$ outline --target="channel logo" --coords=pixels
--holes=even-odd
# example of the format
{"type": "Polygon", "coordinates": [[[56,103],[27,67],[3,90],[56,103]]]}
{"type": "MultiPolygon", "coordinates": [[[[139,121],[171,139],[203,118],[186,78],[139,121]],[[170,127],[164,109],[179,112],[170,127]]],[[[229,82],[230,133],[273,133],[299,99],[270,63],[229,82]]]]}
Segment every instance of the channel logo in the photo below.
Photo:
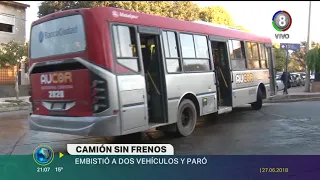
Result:
{"type": "Polygon", "coordinates": [[[41,166],[46,166],[50,164],[51,164],[54,159],[54,152],[50,146],[44,145],[40,145],[34,150],[33,155],[33,156],[35,163],[41,166]]]}
{"type": "MultiPolygon", "coordinates": [[[[277,12],[273,15],[272,21],[272,25],[276,31],[280,32],[284,32],[288,30],[291,26],[292,24],[292,20],[291,16],[287,11],[281,10],[277,12]]],[[[279,33],[277,34],[275,34],[275,38],[278,39],[289,39],[290,37],[290,35],[289,34],[279,33]]]]}

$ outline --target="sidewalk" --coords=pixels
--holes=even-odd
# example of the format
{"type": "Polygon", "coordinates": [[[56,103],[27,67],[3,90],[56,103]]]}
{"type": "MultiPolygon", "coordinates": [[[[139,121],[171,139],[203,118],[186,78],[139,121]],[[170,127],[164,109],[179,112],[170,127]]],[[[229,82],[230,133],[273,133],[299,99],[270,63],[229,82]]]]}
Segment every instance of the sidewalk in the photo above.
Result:
{"type": "MultiPolygon", "coordinates": [[[[7,100],[16,100],[16,97],[9,97],[7,98],[0,98],[0,102],[5,102],[7,100]]],[[[31,96],[21,96],[23,97],[19,97],[19,100],[27,102],[29,102],[29,97],[31,96]]]]}
{"type": "Polygon", "coordinates": [[[28,110],[30,107],[29,96],[22,96],[24,97],[19,97],[19,100],[22,102],[15,102],[16,98],[15,97],[1,98],[0,99],[0,113],[3,112],[15,111],[22,110],[28,110]]]}
{"type": "Polygon", "coordinates": [[[299,87],[295,87],[288,89],[288,95],[284,95],[283,92],[284,91],[278,91],[277,95],[269,98],[269,99],[263,101],[266,103],[274,103],[285,102],[289,102],[308,101],[316,101],[320,100],[320,92],[314,93],[308,92],[304,92],[305,88],[306,87],[303,86],[299,87]]]}

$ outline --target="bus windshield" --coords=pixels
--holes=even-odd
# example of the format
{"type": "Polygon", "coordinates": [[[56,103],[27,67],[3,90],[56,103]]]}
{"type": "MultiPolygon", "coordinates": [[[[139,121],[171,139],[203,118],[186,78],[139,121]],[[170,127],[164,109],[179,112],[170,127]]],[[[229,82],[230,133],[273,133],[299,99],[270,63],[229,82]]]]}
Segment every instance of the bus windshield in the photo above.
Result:
{"type": "Polygon", "coordinates": [[[47,21],[33,26],[31,30],[30,47],[30,58],[32,59],[45,57],[66,54],[78,52],[86,50],[86,43],[85,36],[83,19],[81,15],[71,15],[73,16],[68,16],[47,21]]]}

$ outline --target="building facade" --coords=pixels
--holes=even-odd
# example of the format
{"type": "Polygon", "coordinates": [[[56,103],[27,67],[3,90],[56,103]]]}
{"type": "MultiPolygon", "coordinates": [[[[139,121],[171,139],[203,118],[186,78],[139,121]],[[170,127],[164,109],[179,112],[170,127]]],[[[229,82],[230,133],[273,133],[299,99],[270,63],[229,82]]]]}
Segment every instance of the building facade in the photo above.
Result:
{"type": "MultiPolygon", "coordinates": [[[[30,7],[29,5],[12,1],[0,1],[0,43],[6,43],[13,40],[20,42],[25,43],[26,39],[26,8],[30,7]]],[[[14,75],[17,70],[16,66],[15,68],[0,69],[0,85],[10,85],[15,83],[14,75]]],[[[28,75],[25,72],[25,67],[26,66],[22,65],[19,75],[19,84],[24,85],[29,83],[28,75]]]]}

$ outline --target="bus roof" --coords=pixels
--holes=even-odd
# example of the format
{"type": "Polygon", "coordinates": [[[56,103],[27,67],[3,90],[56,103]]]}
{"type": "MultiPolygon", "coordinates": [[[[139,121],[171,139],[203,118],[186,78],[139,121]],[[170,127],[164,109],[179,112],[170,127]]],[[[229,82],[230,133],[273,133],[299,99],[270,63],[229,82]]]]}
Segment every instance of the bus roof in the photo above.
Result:
{"type": "Polygon", "coordinates": [[[97,8],[88,8],[76,9],[58,12],[43,17],[32,23],[32,25],[37,24],[41,22],[60,17],[72,14],[78,12],[84,14],[88,13],[97,20],[106,20],[110,22],[114,22],[130,24],[145,26],[161,28],[161,29],[174,30],[186,32],[211,35],[215,36],[226,37],[232,39],[237,39],[256,42],[261,42],[269,44],[273,44],[270,38],[256,35],[255,34],[241,31],[238,30],[220,26],[205,22],[194,22],[181,20],[159,16],[143,13],[130,11],[117,8],[107,7],[99,7],[97,8]]]}

